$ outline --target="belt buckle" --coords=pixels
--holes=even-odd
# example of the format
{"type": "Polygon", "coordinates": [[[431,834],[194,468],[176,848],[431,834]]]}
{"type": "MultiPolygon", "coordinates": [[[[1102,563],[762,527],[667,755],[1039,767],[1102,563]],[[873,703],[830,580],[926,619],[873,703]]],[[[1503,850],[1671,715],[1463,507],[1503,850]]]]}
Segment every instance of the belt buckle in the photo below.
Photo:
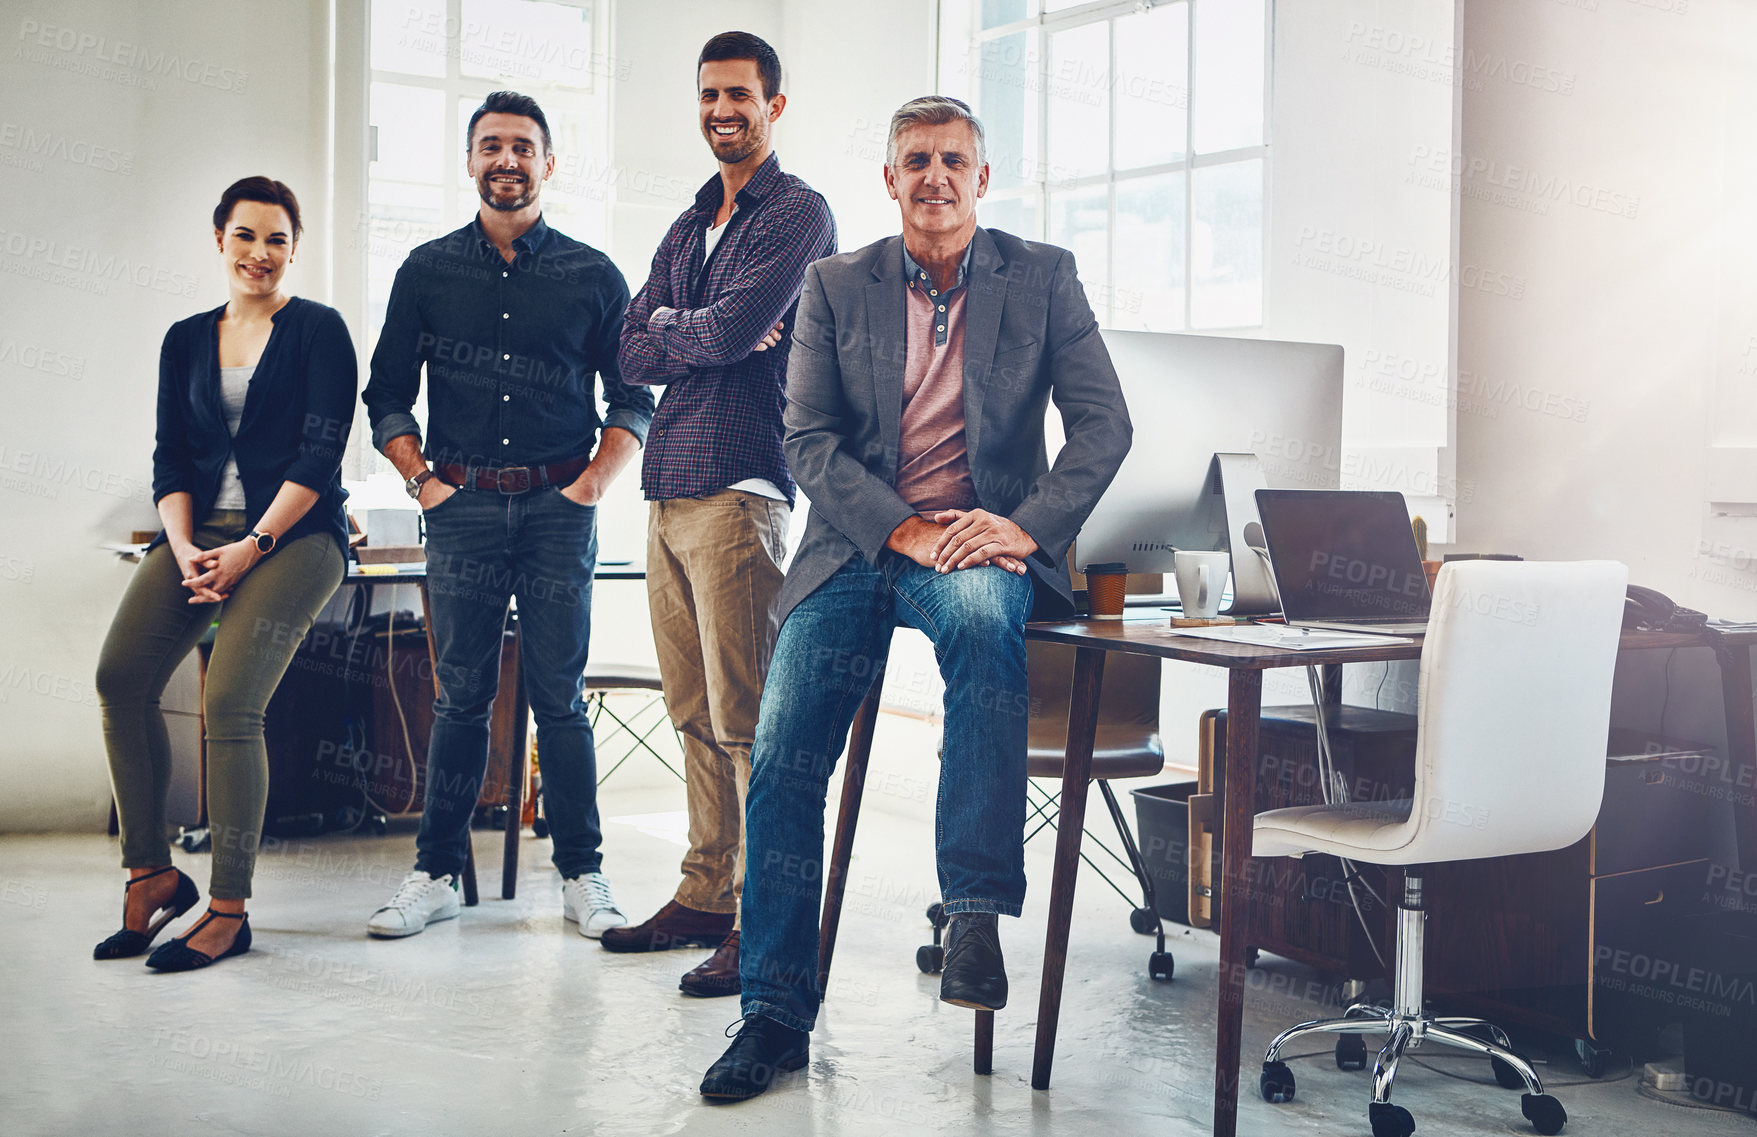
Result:
{"type": "Polygon", "coordinates": [[[519,466],[517,467],[502,467],[495,471],[496,490],[504,496],[513,496],[527,492],[532,486],[531,471],[529,467],[519,466]],[[513,480],[518,483],[516,488],[508,488],[508,475],[518,475],[513,480]]]}

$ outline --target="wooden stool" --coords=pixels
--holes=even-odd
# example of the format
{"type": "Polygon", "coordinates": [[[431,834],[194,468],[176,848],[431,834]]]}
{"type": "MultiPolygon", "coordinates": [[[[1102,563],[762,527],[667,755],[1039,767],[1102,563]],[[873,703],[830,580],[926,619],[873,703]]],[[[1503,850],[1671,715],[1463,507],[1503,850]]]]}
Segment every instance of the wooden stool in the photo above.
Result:
{"type": "MultiPolygon", "coordinates": [[[[880,692],[876,683],[860,706],[851,727],[844,768],[844,781],[836,829],[828,871],[820,931],[818,984],[820,991],[827,993],[829,976],[842,907],[848,869],[879,705],[880,692]]],[[[975,1012],[973,1071],[981,1075],[992,1074],[994,1012],[984,1010],[975,1012]]]]}

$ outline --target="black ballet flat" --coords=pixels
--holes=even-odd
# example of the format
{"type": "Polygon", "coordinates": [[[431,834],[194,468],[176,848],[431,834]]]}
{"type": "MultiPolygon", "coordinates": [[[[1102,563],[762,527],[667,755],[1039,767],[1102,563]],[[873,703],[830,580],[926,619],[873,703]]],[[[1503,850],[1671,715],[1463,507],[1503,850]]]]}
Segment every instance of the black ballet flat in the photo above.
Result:
{"type": "Polygon", "coordinates": [[[125,882],[125,892],[139,882],[151,879],[166,872],[177,872],[178,879],[177,887],[169,904],[157,912],[147,931],[143,933],[124,928],[107,938],[93,949],[93,959],[106,960],[134,957],[144,953],[163,928],[195,906],[199,899],[199,890],[192,879],[173,866],[167,866],[145,875],[125,882]]]}
{"type": "Polygon", "coordinates": [[[184,936],[172,939],[154,951],[145,962],[146,966],[163,971],[187,971],[205,968],[220,960],[245,953],[250,950],[252,937],[246,913],[222,913],[210,908],[201,920],[184,936]],[[210,921],[218,918],[244,921],[232,944],[218,956],[212,956],[188,946],[188,940],[210,921]]]}

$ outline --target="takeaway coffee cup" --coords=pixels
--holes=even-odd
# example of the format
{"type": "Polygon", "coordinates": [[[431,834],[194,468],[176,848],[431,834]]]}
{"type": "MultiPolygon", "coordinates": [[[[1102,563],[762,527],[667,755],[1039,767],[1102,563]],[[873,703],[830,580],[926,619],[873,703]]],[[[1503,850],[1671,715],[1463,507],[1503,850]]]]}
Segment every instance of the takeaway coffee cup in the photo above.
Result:
{"type": "Polygon", "coordinates": [[[1122,619],[1126,589],[1127,567],[1125,563],[1097,563],[1087,565],[1083,570],[1087,579],[1089,610],[1093,619],[1122,619]]]}
{"type": "Polygon", "coordinates": [[[1226,552],[1208,551],[1180,551],[1175,554],[1175,576],[1184,618],[1209,619],[1218,615],[1229,568],[1230,558],[1226,552]]]}

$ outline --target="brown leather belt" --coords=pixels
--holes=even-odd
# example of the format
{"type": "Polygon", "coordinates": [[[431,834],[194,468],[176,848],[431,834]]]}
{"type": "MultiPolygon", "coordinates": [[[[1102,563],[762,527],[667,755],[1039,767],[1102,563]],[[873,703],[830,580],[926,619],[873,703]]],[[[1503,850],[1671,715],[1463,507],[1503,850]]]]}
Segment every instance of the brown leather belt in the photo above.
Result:
{"type": "Polygon", "coordinates": [[[446,483],[460,489],[495,491],[510,496],[549,486],[570,484],[589,464],[589,457],[582,456],[542,466],[520,466],[496,468],[468,467],[461,464],[443,463],[433,466],[435,475],[446,483]]]}

